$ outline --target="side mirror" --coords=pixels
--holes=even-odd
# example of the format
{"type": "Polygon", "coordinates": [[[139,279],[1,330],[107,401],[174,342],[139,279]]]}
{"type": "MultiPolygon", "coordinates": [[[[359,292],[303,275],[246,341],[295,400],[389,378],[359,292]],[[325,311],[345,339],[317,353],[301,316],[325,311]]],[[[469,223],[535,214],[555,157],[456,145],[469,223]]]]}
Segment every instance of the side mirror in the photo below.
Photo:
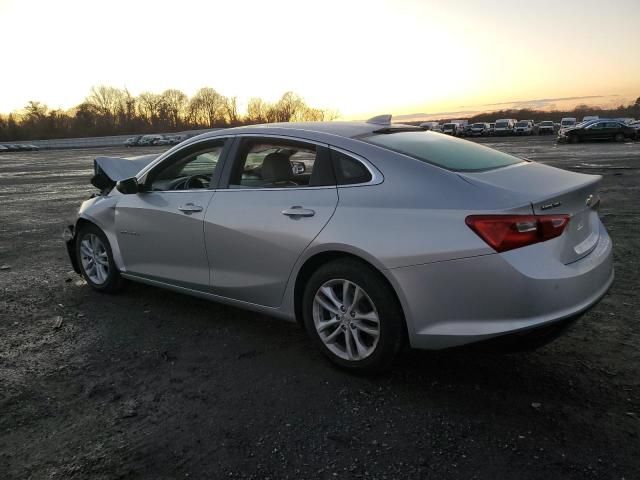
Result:
{"type": "Polygon", "coordinates": [[[116,183],[116,189],[120,192],[124,194],[137,194],[140,190],[136,177],[132,177],[127,179],[121,180],[116,183]]]}

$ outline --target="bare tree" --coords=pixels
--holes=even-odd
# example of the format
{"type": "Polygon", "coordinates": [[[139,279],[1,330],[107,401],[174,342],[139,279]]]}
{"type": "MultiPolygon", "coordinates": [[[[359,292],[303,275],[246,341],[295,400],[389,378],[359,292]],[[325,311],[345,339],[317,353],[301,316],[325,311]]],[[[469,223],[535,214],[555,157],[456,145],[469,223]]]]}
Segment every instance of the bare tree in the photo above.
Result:
{"type": "Polygon", "coordinates": [[[272,117],[274,122],[288,122],[299,118],[307,107],[303,99],[298,95],[288,90],[273,107],[272,117]]]}
{"type": "Polygon", "coordinates": [[[172,127],[177,127],[181,125],[187,113],[188,99],[187,95],[181,91],[176,89],[167,89],[161,95],[164,108],[168,117],[168,120],[172,127]]]}
{"type": "Polygon", "coordinates": [[[253,97],[249,99],[247,107],[247,113],[245,119],[248,123],[263,123],[267,122],[267,118],[270,107],[263,99],[257,97],[253,97]]]}
{"type": "Polygon", "coordinates": [[[163,96],[149,92],[144,92],[138,96],[138,110],[141,117],[150,125],[158,125],[163,106],[163,96]]]}
{"type": "Polygon", "coordinates": [[[239,117],[237,105],[237,97],[223,97],[223,108],[227,123],[235,125],[239,123],[239,117]]]}
{"type": "Polygon", "coordinates": [[[199,90],[190,101],[189,106],[189,116],[192,122],[196,124],[211,127],[224,122],[224,97],[218,93],[215,89],[208,87],[204,87],[199,90]]]}
{"type": "Polygon", "coordinates": [[[49,110],[47,106],[37,101],[31,100],[25,107],[25,117],[27,121],[34,121],[42,118],[46,116],[49,110]]]}

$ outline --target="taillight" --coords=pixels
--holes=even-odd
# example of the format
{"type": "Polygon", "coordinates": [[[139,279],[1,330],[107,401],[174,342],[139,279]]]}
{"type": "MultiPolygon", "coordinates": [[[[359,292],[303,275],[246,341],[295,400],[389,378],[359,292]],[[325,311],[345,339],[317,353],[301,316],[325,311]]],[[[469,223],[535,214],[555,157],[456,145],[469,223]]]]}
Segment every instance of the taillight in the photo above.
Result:
{"type": "Polygon", "coordinates": [[[466,224],[490,246],[498,252],[502,252],[545,241],[561,235],[569,221],[569,215],[471,215],[466,218],[466,224]]]}

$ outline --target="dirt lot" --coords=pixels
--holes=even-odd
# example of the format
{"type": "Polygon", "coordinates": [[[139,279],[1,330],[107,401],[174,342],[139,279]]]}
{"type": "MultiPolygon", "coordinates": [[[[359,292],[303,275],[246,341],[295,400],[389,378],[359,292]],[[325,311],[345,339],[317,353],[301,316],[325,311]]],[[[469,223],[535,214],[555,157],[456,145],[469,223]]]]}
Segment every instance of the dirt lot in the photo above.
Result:
{"type": "Polygon", "coordinates": [[[563,337],[536,352],[507,354],[466,349],[442,353],[407,351],[388,374],[373,378],[351,376],[330,366],[311,345],[297,325],[141,285],[132,285],[119,296],[95,294],[70,269],[59,234],[66,219],[94,189],[88,184],[94,156],[134,154],[125,148],[0,154],[0,266],[0,315],[0,479],[230,478],[527,479],[640,479],[640,143],[557,146],[550,138],[531,138],[483,140],[498,148],[567,169],[604,175],[602,215],[615,243],[616,280],[610,293],[563,337]]]}

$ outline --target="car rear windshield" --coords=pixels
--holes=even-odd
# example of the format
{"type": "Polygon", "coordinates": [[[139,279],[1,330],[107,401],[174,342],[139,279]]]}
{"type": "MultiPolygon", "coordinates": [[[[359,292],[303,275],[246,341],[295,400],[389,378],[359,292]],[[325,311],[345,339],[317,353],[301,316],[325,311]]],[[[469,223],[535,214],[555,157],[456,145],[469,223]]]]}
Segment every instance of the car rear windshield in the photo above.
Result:
{"type": "Polygon", "coordinates": [[[528,126],[528,122],[522,121],[516,124],[517,127],[524,127],[528,126]]]}
{"type": "Polygon", "coordinates": [[[409,156],[421,161],[439,166],[446,169],[456,171],[479,171],[499,168],[523,162],[524,160],[493,149],[488,148],[473,142],[426,131],[428,132],[400,132],[384,134],[374,134],[361,139],[365,141],[409,156]]]}
{"type": "Polygon", "coordinates": [[[553,126],[553,122],[551,121],[543,121],[539,124],[542,126],[553,126]]]}
{"type": "Polygon", "coordinates": [[[507,127],[508,126],[508,122],[496,122],[495,126],[499,128],[507,127]]]}

